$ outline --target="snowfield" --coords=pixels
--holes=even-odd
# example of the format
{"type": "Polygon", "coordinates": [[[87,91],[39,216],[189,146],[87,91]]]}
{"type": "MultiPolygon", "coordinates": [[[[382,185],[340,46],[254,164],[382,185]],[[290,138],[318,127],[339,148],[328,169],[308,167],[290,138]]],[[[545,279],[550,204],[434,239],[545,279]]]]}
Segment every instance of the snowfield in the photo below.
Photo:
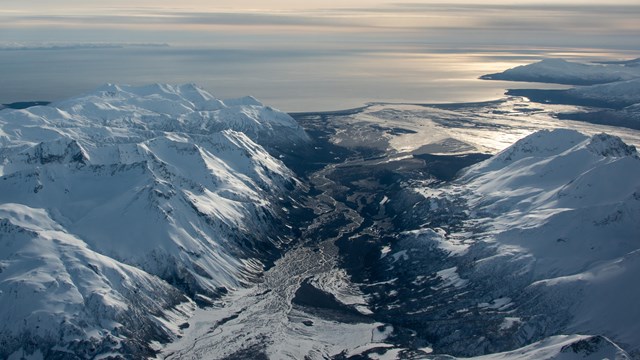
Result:
{"type": "Polygon", "coordinates": [[[299,184],[291,171],[264,149],[306,144],[308,136],[292,118],[251,98],[221,101],[193,85],[174,86],[157,84],[143,87],[108,85],[86,95],[50,105],[0,111],[0,329],[0,358],[39,351],[46,358],[71,354],[87,359],[97,354],[150,354],[150,340],[165,342],[174,339],[195,308],[192,298],[205,304],[218,295],[252,282],[262,269],[257,253],[264,257],[288,240],[269,235],[283,223],[276,201],[299,184]]]}

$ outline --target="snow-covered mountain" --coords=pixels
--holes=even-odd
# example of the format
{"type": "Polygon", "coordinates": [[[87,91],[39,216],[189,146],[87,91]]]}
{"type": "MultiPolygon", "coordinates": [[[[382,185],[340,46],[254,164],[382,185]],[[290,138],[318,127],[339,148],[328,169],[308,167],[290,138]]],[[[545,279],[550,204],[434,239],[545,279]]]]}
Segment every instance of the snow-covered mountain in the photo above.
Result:
{"type": "MultiPolygon", "coordinates": [[[[419,230],[406,232],[384,257],[389,279],[404,274],[413,285],[403,289],[394,304],[404,311],[411,311],[411,321],[438,322],[439,326],[424,330],[436,338],[435,347],[441,350],[471,355],[503,348],[517,348],[557,334],[588,334],[605,336],[636,355],[640,349],[640,307],[640,290],[634,284],[640,273],[640,158],[635,148],[624,144],[619,138],[603,134],[590,137],[572,130],[557,129],[552,131],[540,131],[528,136],[491,158],[469,168],[452,184],[441,189],[415,188],[426,200],[420,211],[432,222],[419,230]],[[415,297],[430,298],[426,305],[416,305],[415,297]]],[[[553,358],[564,359],[566,355],[519,357],[512,353],[485,358],[553,358]]]]}
{"type": "Polygon", "coordinates": [[[571,304],[566,330],[583,333],[604,334],[636,351],[640,348],[640,342],[637,336],[640,331],[640,311],[636,305],[640,300],[640,291],[628,285],[640,274],[640,207],[640,159],[635,148],[625,144],[618,138],[602,134],[590,138],[574,131],[555,131],[534,133],[493,158],[470,169],[461,179],[476,194],[471,196],[470,203],[475,212],[491,219],[484,228],[484,232],[496,241],[498,252],[508,256],[531,276],[530,290],[541,293],[549,303],[560,301],[571,304]]]}
{"type": "Polygon", "coordinates": [[[194,308],[194,303],[180,291],[158,277],[93,251],[84,241],[67,231],[50,217],[46,210],[31,208],[24,204],[0,204],[0,238],[2,242],[2,253],[0,267],[0,331],[2,358],[10,358],[25,355],[48,358],[92,358],[97,354],[123,353],[128,354],[145,353],[149,338],[165,342],[179,334],[178,325],[185,322],[194,308]]]}
{"type": "Polygon", "coordinates": [[[564,360],[601,360],[605,359],[612,360],[631,360],[632,358],[629,354],[605,337],[599,336],[571,335],[559,335],[550,337],[515,350],[472,357],[461,358],[448,355],[430,355],[432,349],[424,348],[419,354],[409,349],[397,348],[387,344],[378,344],[377,348],[368,347],[357,349],[351,353],[353,359],[414,359],[437,360],[564,360]]]}
{"type": "Polygon", "coordinates": [[[588,86],[582,86],[567,90],[568,95],[581,100],[595,100],[602,103],[621,104],[624,106],[629,106],[640,103],[640,78],[630,80],[613,82],[611,83],[588,86]]]}
{"type": "Polygon", "coordinates": [[[141,354],[149,351],[148,340],[165,341],[174,337],[194,306],[193,300],[208,303],[214,296],[252,281],[262,270],[261,261],[285,242],[280,203],[286,201],[286,193],[298,185],[293,173],[265,149],[304,146],[309,137],[289,115],[265,106],[252,98],[221,101],[194,85],[155,85],[142,87],[106,85],[93,92],[66,101],[20,110],[3,109],[0,113],[0,329],[0,358],[35,353],[50,358],[68,353],[87,359],[96,354],[141,354]]]}
{"type": "Polygon", "coordinates": [[[605,359],[616,360],[630,360],[631,358],[626,352],[606,338],[601,336],[582,336],[578,335],[568,336],[561,336],[552,337],[513,351],[482,356],[472,358],[475,360],[575,360],[579,359],[592,360],[601,360],[605,359]]]}
{"type": "Polygon", "coordinates": [[[640,130],[640,103],[639,103],[619,109],[603,109],[595,111],[584,111],[559,114],[560,118],[590,122],[591,123],[622,127],[638,130],[640,130]]]}
{"type": "Polygon", "coordinates": [[[509,90],[506,94],[526,97],[536,102],[543,103],[550,103],[569,104],[600,108],[605,110],[593,110],[559,115],[564,118],[608,125],[625,127],[636,129],[640,128],[638,104],[640,104],[640,68],[638,64],[640,59],[625,61],[596,64],[586,64],[571,62],[560,59],[547,59],[540,62],[509,69],[501,73],[485,75],[480,78],[490,80],[500,80],[523,81],[583,85],[564,90],[523,89],[509,90]]]}
{"type": "Polygon", "coordinates": [[[606,83],[634,79],[640,77],[640,70],[637,66],[633,66],[634,62],[627,62],[611,64],[591,64],[572,62],[557,58],[550,58],[538,62],[509,69],[499,73],[483,75],[480,79],[552,83],[572,85],[589,85],[606,83]]]}
{"type": "Polygon", "coordinates": [[[640,356],[639,291],[634,285],[640,272],[640,158],[635,148],[605,134],[589,136],[570,130],[541,131],[528,136],[491,158],[466,169],[457,179],[438,188],[414,159],[407,159],[409,177],[398,188],[376,183],[378,174],[389,174],[393,162],[337,156],[331,149],[320,155],[349,165],[341,168],[332,162],[302,184],[278,158],[308,147],[309,137],[291,117],[249,98],[221,101],[193,85],[136,87],[107,85],[93,92],[52,105],[0,110],[0,358],[90,358],[158,356],[171,358],[220,354],[231,358],[261,356],[316,356],[456,359],[448,354],[486,359],[627,359],[640,356]],[[361,288],[351,281],[341,260],[364,255],[361,288]],[[264,262],[273,260],[291,240],[291,224],[305,230],[300,242],[263,274],[264,262]],[[255,281],[262,274],[263,281],[252,289],[216,297],[255,281]],[[300,219],[285,215],[297,205],[302,206],[300,219]],[[312,244],[318,233],[338,237],[312,244]],[[292,198],[308,185],[302,202],[292,198]],[[196,310],[197,304],[214,304],[215,308],[196,310]],[[184,341],[161,345],[182,336],[184,341]]]}

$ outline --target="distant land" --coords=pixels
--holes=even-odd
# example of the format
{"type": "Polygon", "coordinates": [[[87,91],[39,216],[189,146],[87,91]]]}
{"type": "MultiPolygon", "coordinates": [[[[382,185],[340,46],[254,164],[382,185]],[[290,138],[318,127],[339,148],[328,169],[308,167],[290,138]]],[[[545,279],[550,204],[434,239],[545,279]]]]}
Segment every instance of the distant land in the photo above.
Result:
{"type": "Polygon", "coordinates": [[[51,103],[48,101],[23,101],[21,102],[15,102],[7,104],[4,104],[0,105],[0,109],[6,108],[13,109],[25,109],[34,106],[45,106],[51,103]]]}

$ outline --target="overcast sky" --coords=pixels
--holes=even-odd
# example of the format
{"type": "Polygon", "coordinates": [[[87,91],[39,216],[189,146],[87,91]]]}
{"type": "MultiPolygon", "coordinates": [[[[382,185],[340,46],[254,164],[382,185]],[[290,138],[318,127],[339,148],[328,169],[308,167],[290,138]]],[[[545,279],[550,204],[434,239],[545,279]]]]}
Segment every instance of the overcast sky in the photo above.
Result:
{"type": "Polygon", "coordinates": [[[522,45],[584,47],[591,43],[593,47],[636,48],[640,45],[640,5],[636,0],[592,1],[558,0],[551,2],[521,1],[442,1],[420,1],[404,0],[397,2],[354,0],[338,1],[316,0],[294,1],[277,0],[269,1],[247,0],[224,1],[188,0],[179,1],[115,0],[104,2],[72,0],[20,0],[3,3],[0,13],[0,43],[24,42],[157,42],[178,45],[245,46],[260,44],[267,46],[295,42],[300,46],[313,42],[316,47],[330,46],[339,47],[341,43],[367,42],[404,43],[417,41],[435,43],[445,42],[454,44],[467,41],[484,45],[522,45]]]}
{"type": "Polygon", "coordinates": [[[207,10],[224,8],[229,9],[310,9],[337,8],[352,8],[356,7],[369,8],[387,6],[403,3],[408,4],[477,4],[481,5],[490,4],[527,4],[550,5],[565,4],[588,5],[599,4],[603,5],[622,4],[637,4],[637,0],[549,0],[545,1],[527,0],[491,0],[487,1],[473,0],[404,0],[400,1],[344,0],[307,0],[303,1],[297,0],[245,0],[223,1],[197,0],[183,0],[178,2],[174,0],[139,0],[135,1],[115,0],[104,2],[91,2],[83,0],[60,0],[53,2],[49,0],[22,0],[3,3],[4,10],[18,10],[29,11],[37,13],[43,10],[70,9],[83,10],[109,7],[118,8],[152,7],[175,8],[187,8],[207,10]]]}
{"type": "MultiPolygon", "coordinates": [[[[323,26],[376,27],[439,27],[444,23],[450,27],[464,27],[477,25],[469,22],[470,17],[479,23],[501,12],[515,21],[523,20],[525,26],[537,19],[544,25],[543,17],[571,20],[579,16],[587,16],[581,19],[585,26],[600,26],[605,18],[593,24],[587,22],[596,18],[608,17],[612,23],[627,19],[617,26],[636,28],[640,5],[637,0],[552,0],[544,1],[522,0],[492,0],[488,1],[468,0],[403,0],[394,2],[365,0],[296,0],[242,0],[226,1],[192,0],[171,1],[167,0],[112,0],[103,2],[80,0],[21,0],[17,1],[4,1],[0,9],[0,29],[25,29],[42,28],[50,25],[73,27],[106,28],[112,26],[122,27],[126,25],[132,30],[152,29],[154,25],[165,23],[169,25],[248,25],[323,26]],[[505,8],[516,12],[504,12],[505,8]],[[208,16],[214,17],[203,20],[208,16]]],[[[4,36],[1,40],[11,40],[4,36]]]]}
{"type": "Polygon", "coordinates": [[[241,48],[306,48],[339,50],[344,48],[389,49],[404,45],[495,46],[580,48],[640,50],[640,2],[636,0],[486,0],[402,0],[393,2],[386,0],[245,0],[223,1],[199,0],[117,0],[103,1],[71,0],[22,0],[4,2],[0,8],[0,48],[9,48],[14,44],[55,43],[165,43],[174,46],[241,48]]]}

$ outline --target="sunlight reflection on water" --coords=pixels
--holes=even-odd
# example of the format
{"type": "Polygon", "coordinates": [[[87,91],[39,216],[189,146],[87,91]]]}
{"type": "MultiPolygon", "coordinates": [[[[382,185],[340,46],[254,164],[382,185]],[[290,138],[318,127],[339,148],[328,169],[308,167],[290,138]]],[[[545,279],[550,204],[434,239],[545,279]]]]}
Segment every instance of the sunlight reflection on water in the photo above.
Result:
{"type": "Polygon", "coordinates": [[[273,106],[288,111],[308,111],[331,110],[357,107],[369,102],[443,103],[481,101],[501,98],[506,88],[559,88],[551,85],[547,85],[478,80],[478,76],[531,62],[549,55],[588,59],[601,58],[605,56],[623,58],[631,55],[621,52],[613,53],[595,50],[569,50],[547,49],[522,51],[510,49],[482,49],[410,48],[394,51],[364,50],[266,50],[212,49],[177,47],[127,47],[102,49],[24,50],[0,51],[0,69],[3,85],[0,89],[0,103],[30,100],[58,100],[89,91],[104,83],[125,83],[134,85],[152,83],[196,83],[218,97],[223,98],[252,95],[273,106]]]}

